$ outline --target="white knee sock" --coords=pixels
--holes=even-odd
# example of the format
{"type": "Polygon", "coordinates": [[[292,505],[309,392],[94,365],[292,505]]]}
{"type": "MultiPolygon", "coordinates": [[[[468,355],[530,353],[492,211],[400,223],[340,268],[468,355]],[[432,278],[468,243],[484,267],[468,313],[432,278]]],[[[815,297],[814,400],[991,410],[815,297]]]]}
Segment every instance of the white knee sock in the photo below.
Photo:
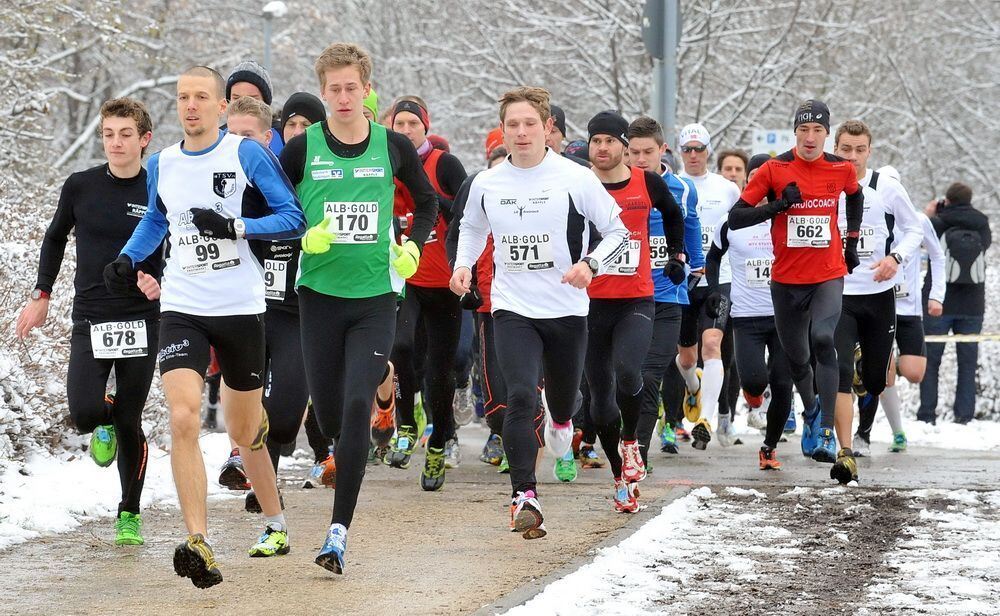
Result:
{"type": "Polygon", "coordinates": [[[902,431],[901,409],[901,402],[896,386],[892,385],[885,388],[880,397],[883,409],[893,432],[897,433],[902,431]]]}
{"type": "Polygon", "coordinates": [[[675,363],[682,377],[689,392],[693,393],[697,391],[700,385],[696,372],[697,367],[696,364],[686,370],[680,363],[680,358],[679,354],[675,356],[675,363]]]}
{"type": "Polygon", "coordinates": [[[704,362],[702,381],[702,396],[701,400],[702,404],[701,416],[711,423],[714,421],[715,415],[718,408],[718,401],[724,381],[724,373],[723,364],[721,359],[709,359],[704,362]]]}

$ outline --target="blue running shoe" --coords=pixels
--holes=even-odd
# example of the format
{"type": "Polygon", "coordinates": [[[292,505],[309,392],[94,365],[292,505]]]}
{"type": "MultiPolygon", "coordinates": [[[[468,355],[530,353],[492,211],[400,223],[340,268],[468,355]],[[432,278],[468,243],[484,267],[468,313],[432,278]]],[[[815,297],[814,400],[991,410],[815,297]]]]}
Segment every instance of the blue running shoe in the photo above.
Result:
{"type": "Polygon", "coordinates": [[[783,432],[786,434],[794,434],[797,426],[794,408],[790,410],[783,432]]]}
{"type": "Polygon", "coordinates": [[[818,431],[818,443],[811,456],[814,461],[834,464],[837,458],[836,439],[832,430],[828,428],[824,428],[818,431]]]}
{"type": "Polygon", "coordinates": [[[818,436],[821,425],[821,416],[820,401],[817,397],[813,407],[812,411],[806,411],[803,415],[803,423],[801,443],[802,454],[807,457],[811,457],[818,444],[818,436]]]}
{"type": "Polygon", "coordinates": [[[318,556],[316,557],[315,562],[322,567],[337,574],[343,574],[344,566],[344,553],[346,549],[346,545],[347,529],[341,524],[332,524],[329,530],[323,546],[318,556]]]}

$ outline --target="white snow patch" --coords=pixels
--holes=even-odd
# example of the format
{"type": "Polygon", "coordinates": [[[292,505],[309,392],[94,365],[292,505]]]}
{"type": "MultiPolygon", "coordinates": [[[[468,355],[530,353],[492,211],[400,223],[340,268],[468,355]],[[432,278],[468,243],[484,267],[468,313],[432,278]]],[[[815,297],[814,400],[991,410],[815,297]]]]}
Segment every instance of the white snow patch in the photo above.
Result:
{"type": "Polygon", "coordinates": [[[727,487],[725,489],[726,493],[735,496],[750,496],[761,499],[766,498],[766,494],[756,490],[737,487],[727,487]]]}

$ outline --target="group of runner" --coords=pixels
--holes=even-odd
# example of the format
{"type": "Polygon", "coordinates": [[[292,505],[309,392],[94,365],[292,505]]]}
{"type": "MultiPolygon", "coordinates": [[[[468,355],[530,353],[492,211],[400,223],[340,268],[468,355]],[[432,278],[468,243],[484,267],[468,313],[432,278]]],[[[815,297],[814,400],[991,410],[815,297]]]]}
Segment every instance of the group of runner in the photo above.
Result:
{"type": "Polygon", "coordinates": [[[256,62],[242,62],[227,80],[210,67],[191,67],[177,81],[177,113],[185,138],[140,163],[153,131],[145,106],[132,99],[111,99],[99,112],[107,164],[69,176],[42,244],[37,285],[18,320],[19,337],[44,323],[69,234],[75,230],[77,261],[67,388],[70,414],[81,433],[91,433],[90,454],[103,467],[117,460],[122,486],[116,544],[143,544],[139,499],[147,462],[141,417],[157,360],[170,413],[172,468],[188,537],[174,550],[174,570],[203,589],[223,580],[208,540],[206,469],[199,444],[203,391],[211,363],[219,375],[206,422],[214,424],[219,401],[233,448],[218,481],[232,489],[249,489],[246,508],[264,514],[264,529],[248,555],[267,558],[290,551],[288,527],[276,481],[279,454],[294,443],[303,421],[317,461],[305,486],[335,486],[330,528],[315,562],[342,574],[347,536],[368,462],[406,470],[421,441],[426,450],[419,480],[423,490],[440,490],[459,461],[455,418],[468,422],[469,392],[477,389],[490,434],[480,459],[510,473],[510,529],[529,540],[546,534],[536,475],[542,446],[552,454],[556,479],[575,481],[578,469],[604,466],[594,446],[599,438],[611,475],[615,510],[637,512],[654,432],[667,455],[688,439],[696,450],[739,443],[732,421],[740,388],[750,409],[749,424],[764,430],[759,469],[780,469],[776,451],[783,432],[795,428],[793,388],[803,404],[802,454],[831,465],[831,477],[843,483],[858,479],[854,455],[868,454],[872,421],[880,398],[894,433],[893,451],[907,448],[894,384],[894,343],[899,346],[901,374],[919,382],[923,342],[919,283],[922,244],[935,268],[927,311],[940,312],[943,290],[938,239],[915,211],[893,170],[868,169],[873,135],[860,120],[840,122],[831,155],[823,151],[832,126],[829,109],[820,101],[806,100],[794,113],[795,148],[773,158],[730,150],[716,154],[717,173],[710,170],[713,137],[702,124],[690,124],[679,132],[679,166],[656,120],[602,110],[587,123],[587,150],[565,154],[566,116],[543,88],[517,87],[500,97],[499,124],[487,137],[485,170],[470,176],[444,140],[431,134],[430,106],[418,96],[401,96],[380,118],[369,55],[355,44],[335,43],[314,63],[321,97],[300,91],[288,98],[279,117],[272,117],[270,77],[256,62]],[[858,395],[862,422],[854,435],[852,390],[858,395]],[[476,356],[475,387],[467,385],[469,356],[476,356]]]}

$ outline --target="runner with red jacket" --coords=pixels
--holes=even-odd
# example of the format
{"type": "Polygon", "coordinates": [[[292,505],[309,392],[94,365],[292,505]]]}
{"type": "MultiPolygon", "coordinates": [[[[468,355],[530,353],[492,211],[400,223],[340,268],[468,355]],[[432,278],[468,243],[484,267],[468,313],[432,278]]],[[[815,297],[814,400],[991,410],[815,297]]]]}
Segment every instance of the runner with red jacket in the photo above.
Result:
{"type": "Polygon", "coordinates": [[[807,100],[797,108],[794,119],[796,147],[764,163],[749,183],[729,215],[729,227],[735,230],[773,219],[771,229],[774,251],[771,290],[778,335],[791,365],[793,379],[806,408],[802,442],[802,453],[820,462],[834,463],[836,459],[836,443],[833,431],[835,405],[839,382],[839,374],[834,334],[841,312],[845,276],[859,264],[857,247],[863,212],[864,198],[852,163],[822,151],[830,129],[829,109],[818,100],[807,100]],[[846,195],[846,239],[842,242],[838,225],[839,198],[842,192],[846,195]],[[816,360],[815,380],[818,399],[813,392],[813,373],[810,356],[816,360]]]}

